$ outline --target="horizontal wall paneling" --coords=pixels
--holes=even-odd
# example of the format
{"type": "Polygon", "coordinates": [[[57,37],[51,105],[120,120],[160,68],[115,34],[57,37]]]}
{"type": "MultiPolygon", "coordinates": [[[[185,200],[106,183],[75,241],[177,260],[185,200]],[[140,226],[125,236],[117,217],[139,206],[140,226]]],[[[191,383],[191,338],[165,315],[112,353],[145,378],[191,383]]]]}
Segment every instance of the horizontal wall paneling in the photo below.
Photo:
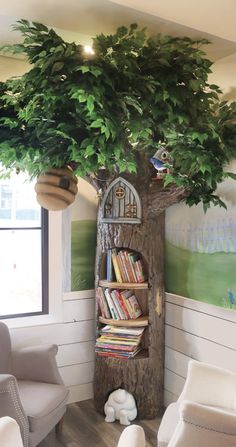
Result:
{"type": "Polygon", "coordinates": [[[236,312],[210,305],[172,294],[166,293],[166,317],[165,340],[165,405],[175,400],[181,392],[187,372],[188,361],[192,358],[201,361],[210,363],[223,368],[236,372],[236,312]]]}

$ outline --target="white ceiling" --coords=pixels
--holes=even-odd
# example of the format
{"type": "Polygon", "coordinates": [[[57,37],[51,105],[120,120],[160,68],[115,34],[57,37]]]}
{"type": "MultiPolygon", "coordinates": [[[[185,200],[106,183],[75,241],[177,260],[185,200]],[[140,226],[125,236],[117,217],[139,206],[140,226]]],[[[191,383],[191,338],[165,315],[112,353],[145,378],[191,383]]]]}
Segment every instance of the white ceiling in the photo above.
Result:
{"type": "Polygon", "coordinates": [[[137,10],[175,22],[203,32],[207,32],[218,37],[236,42],[236,28],[235,24],[236,16],[236,0],[145,0],[107,0],[113,3],[134,8],[137,10]]]}
{"type": "Polygon", "coordinates": [[[24,18],[40,22],[53,27],[68,41],[76,41],[84,44],[91,42],[91,37],[99,33],[113,33],[118,26],[138,23],[141,27],[146,26],[149,34],[162,33],[181,36],[186,35],[193,38],[207,37],[212,43],[206,49],[208,55],[213,61],[236,52],[236,28],[234,24],[236,17],[236,0],[230,0],[173,0],[66,0],[12,0],[0,0],[0,44],[17,42],[21,38],[17,33],[11,31],[11,25],[15,23],[17,19],[24,18]]]}

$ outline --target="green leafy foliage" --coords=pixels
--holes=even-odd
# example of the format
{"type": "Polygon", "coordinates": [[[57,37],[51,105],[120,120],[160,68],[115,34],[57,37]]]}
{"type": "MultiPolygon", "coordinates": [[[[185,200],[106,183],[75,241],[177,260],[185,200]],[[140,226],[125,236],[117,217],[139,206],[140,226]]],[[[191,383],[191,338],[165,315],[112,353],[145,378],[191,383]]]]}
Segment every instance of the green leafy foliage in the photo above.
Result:
{"type": "Polygon", "coordinates": [[[218,86],[208,83],[208,76],[211,71],[211,63],[200,48],[206,41],[194,41],[190,39],[158,35],[150,38],[134,24],[128,28],[120,27],[115,34],[106,36],[102,34],[94,38],[93,45],[95,56],[86,55],[82,46],[66,42],[52,30],[41,24],[20,20],[14,27],[24,35],[23,43],[6,47],[7,51],[25,54],[33,68],[20,78],[10,79],[4,83],[0,83],[0,159],[5,168],[5,173],[17,167],[28,172],[33,177],[50,166],[61,167],[72,163],[77,174],[83,176],[97,172],[102,166],[112,172],[136,172],[136,156],[139,151],[146,151],[147,160],[160,145],[165,145],[171,153],[174,165],[172,173],[165,178],[165,184],[173,183],[188,189],[187,204],[192,205],[202,201],[205,209],[212,203],[224,205],[214,193],[217,184],[230,174],[224,173],[224,166],[235,154],[236,132],[235,128],[236,104],[221,102],[219,98],[220,90],[218,86]]]}

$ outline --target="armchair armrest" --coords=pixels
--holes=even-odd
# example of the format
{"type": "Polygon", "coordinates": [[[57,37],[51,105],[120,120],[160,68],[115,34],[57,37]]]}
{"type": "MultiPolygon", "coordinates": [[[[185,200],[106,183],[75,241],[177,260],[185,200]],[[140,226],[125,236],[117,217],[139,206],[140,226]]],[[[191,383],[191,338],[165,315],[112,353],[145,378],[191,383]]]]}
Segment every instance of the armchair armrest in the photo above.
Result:
{"type": "Polygon", "coordinates": [[[188,400],[212,406],[218,406],[236,410],[236,374],[234,373],[212,365],[191,360],[188,366],[188,372],[185,384],[182,392],[179,397],[178,401],[188,400]]]}
{"type": "Polygon", "coordinates": [[[56,361],[56,356],[58,349],[56,345],[52,345],[48,346],[36,346],[22,349],[12,352],[12,371],[14,375],[17,379],[25,380],[29,380],[49,383],[58,384],[62,384],[63,382],[60,375],[56,361]]]}
{"type": "Polygon", "coordinates": [[[182,401],[180,408],[180,420],[177,426],[169,444],[168,447],[194,447],[198,447],[202,445],[210,447],[222,447],[223,445],[227,445],[227,447],[232,447],[236,445],[236,413],[232,413],[221,409],[206,406],[188,401],[182,401]]]}
{"type": "Polygon", "coordinates": [[[29,431],[29,426],[27,416],[26,416],[22,406],[19,394],[18,387],[15,377],[11,375],[7,374],[0,374],[0,417],[9,416],[16,420],[20,428],[21,434],[23,441],[25,447],[29,446],[28,445],[29,431]]]}

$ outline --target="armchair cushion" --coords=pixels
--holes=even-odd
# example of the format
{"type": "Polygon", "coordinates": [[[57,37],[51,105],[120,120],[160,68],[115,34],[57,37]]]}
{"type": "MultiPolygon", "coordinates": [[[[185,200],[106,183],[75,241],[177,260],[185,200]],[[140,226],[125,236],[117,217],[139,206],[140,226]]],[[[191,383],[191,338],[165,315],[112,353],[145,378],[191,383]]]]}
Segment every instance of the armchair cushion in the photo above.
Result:
{"type": "Polygon", "coordinates": [[[46,419],[50,419],[50,415],[60,408],[65,405],[68,397],[68,390],[62,385],[40,383],[40,382],[27,381],[23,381],[19,380],[18,385],[20,397],[25,413],[28,418],[30,429],[30,431],[37,431],[41,428],[39,427],[44,425],[46,419]]]}
{"type": "Polygon", "coordinates": [[[214,407],[203,405],[193,402],[187,401],[183,401],[180,407],[180,415],[181,419],[188,423],[196,426],[200,428],[205,429],[216,432],[221,432],[224,434],[232,435],[236,436],[236,411],[230,411],[224,408],[214,407]]]}
{"type": "Polygon", "coordinates": [[[231,447],[235,447],[236,443],[236,414],[218,408],[214,408],[196,403],[195,402],[183,401],[180,407],[180,419],[175,431],[168,446],[169,447],[195,447],[203,446],[212,447],[220,447],[224,446],[231,447]]]}
{"type": "Polygon", "coordinates": [[[58,349],[57,345],[44,346],[35,346],[18,350],[12,352],[12,373],[17,379],[26,380],[31,380],[49,383],[62,384],[62,381],[58,369],[56,361],[56,356],[58,349]]]}

